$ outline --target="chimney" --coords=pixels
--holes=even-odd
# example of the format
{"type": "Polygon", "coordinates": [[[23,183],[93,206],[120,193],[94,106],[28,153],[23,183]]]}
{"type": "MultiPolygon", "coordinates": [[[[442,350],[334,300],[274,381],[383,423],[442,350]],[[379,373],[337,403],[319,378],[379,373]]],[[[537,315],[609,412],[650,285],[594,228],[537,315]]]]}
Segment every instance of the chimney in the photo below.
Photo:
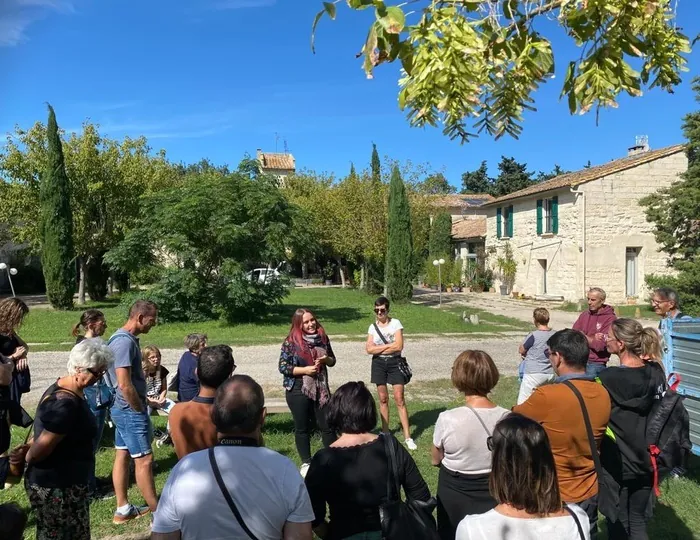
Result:
{"type": "Polygon", "coordinates": [[[648,140],[648,136],[645,135],[641,136],[635,136],[635,145],[628,148],[628,157],[635,156],[649,151],[650,149],[648,140]]]}

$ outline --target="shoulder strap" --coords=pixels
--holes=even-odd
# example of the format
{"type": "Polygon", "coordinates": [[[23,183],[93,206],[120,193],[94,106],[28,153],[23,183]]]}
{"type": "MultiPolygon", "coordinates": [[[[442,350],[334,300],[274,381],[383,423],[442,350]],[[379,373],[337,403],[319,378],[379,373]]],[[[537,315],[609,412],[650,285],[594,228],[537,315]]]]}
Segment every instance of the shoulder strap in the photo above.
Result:
{"type": "Polygon", "coordinates": [[[389,343],[380,330],[375,321],[373,324],[373,325],[378,335],[385,345],[389,343]]]}
{"type": "Polygon", "coordinates": [[[571,507],[570,506],[565,504],[564,506],[565,510],[567,510],[573,518],[576,524],[578,531],[580,539],[581,540],[585,540],[585,537],[583,529],[580,521],[578,517],[571,507]]]}
{"type": "Polygon", "coordinates": [[[472,408],[469,404],[465,404],[466,407],[473,412],[487,433],[489,437],[492,436],[492,432],[490,431],[486,425],[483,420],[473,407],[472,408]]]}
{"type": "Polygon", "coordinates": [[[401,501],[401,495],[397,461],[396,452],[394,444],[393,436],[389,434],[381,434],[384,439],[384,444],[387,457],[388,468],[387,483],[387,495],[388,501],[401,501]]]}
{"type": "Polygon", "coordinates": [[[224,483],[218,466],[216,460],[213,447],[210,447],[208,451],[209,459],[216,481],[229,507],[236,518],[239,524],[251,540],[258,540],[246,525],[237,507],[224,483]]]}
{"type": "Polygon", "coordinates": [[[602,469],[600,459],[592,429],[587,409],[583,398],[579,391],[571,382],[567,380],[562,383],[571,389],[570,390],[574,393],[578,400],[581,408],[585,424],[590,447],[591,447],[592,458],[594,462],[595,468],[599,481],[602,477],[602,469]]]}

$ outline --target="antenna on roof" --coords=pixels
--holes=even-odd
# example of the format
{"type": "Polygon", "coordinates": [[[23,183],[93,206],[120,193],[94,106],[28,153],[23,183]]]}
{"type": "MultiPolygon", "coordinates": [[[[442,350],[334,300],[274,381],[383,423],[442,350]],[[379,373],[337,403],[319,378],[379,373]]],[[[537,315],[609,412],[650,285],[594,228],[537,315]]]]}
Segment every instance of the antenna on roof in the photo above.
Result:
{"type": "Polygon", "coordinates": [[[277,153],[278,149],[278,144],[280,137],[278,133],[279,132],[275,132],[275,153],[277,153]]]}
{"type": "Polygon", "coordinates": [[[647,150],[649,147],[649,139],[648,135],[639,135],[635,137],[635,145],[645,147],[647,150]]]}
{"type": "Polygon", "coordinates": [[[284,153],[287,154],[289,153],[288,148],[288,144],[286,139],[284,139],[284,153]]]}

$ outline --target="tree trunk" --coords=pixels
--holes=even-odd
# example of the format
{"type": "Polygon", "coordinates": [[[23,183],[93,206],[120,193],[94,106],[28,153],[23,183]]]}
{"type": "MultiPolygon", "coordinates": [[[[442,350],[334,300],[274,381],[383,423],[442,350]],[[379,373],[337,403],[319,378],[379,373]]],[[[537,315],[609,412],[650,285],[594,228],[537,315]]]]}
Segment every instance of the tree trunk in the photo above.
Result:
{"type": "Polygon", "coordinates": [[[302,279],[308,279],[308,263],[307,261],[303,261],[301,267],[302,275],[302,279]]]}
{"type": "Polygon", "coordinates": [[[366,290],[367,268],[367,264],[363,261],[360,272],[360,281],[359,288],[364,291],[366,290]]]}
{"type": "Polygon", "coordinates": [[[87,279],[87,265],[85,257],[79,257],[79,269],[80,275],[79,279],[78,300],[78,305],[84,305],[85,303],[86,277],[87,279]]]}
{"type": "Polygon", "coordinates": [[[339,273],[340,275],[342,289],[346,287],[346,280],[344,268],[342,264],[342,261],[340,257],[337,258],[338,266],[339,273]]]}

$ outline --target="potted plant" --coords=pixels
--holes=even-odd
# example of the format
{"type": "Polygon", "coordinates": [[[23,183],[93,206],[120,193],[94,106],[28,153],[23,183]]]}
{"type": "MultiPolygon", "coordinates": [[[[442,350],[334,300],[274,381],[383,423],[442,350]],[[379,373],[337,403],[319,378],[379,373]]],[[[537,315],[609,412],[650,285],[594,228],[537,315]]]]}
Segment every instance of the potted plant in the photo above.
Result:
{"type": "Polygon", "coordinates": [[[332,285],[332,281],[335,273],[335,269],[331,263],[330,262],[323,268],[322,273],[325,280],[325,285],[328,286],[332,285]]]}
{"type": "Polygon", "coordinates": [[[501,283],[500,290],[501,295],[507,296],[513,288],[517,271],[517,261],[514,259],[512,249],[509,243],[506,242],[503,255],[497,259],[497,266],[501,283]]]}

